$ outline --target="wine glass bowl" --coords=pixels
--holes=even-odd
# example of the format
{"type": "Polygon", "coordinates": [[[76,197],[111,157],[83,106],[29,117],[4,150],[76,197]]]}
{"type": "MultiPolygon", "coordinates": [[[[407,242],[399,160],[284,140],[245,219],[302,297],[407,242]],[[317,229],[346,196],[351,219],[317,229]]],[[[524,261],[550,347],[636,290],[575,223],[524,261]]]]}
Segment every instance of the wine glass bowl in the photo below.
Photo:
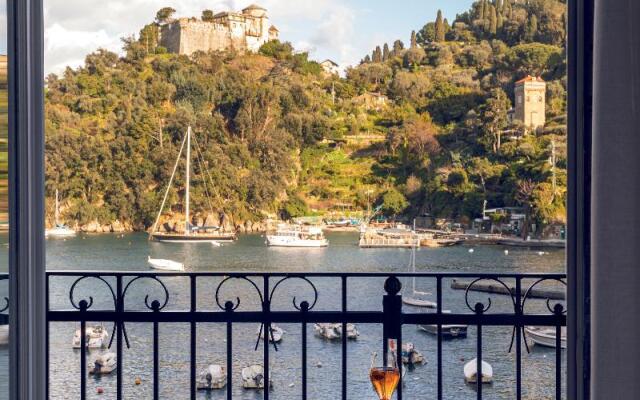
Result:
{"type": "Polygon", "coordinates": [[[398,367],[372,367],[370,370],[370,379],[375,391],[377,394],[380,400],[390,400],[399,382],[400,374],[398,367]]]}

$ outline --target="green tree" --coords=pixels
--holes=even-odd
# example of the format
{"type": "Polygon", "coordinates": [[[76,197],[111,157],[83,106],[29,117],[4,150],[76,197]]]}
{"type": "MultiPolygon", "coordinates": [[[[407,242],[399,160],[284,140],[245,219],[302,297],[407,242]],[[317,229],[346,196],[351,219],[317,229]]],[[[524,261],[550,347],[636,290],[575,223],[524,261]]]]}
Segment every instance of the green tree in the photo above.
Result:
{"type": "Polygon", "coordinates": [[[202,15],[201,17],[202,21],[204,21],[209,22],[214,20],[214,13],[213,11],[209,9],[206,9],[202,11],[202,15]]]}
{"type": "Polygon", "coordinates": [[[417,39],[415,30],[411,32],[410,48],[412,48],[412,49],[417,47],[417,39]]]}
{"type": "Polygon", "coordinates": [[[399,56],[404,49],[404,43],[400,40],[396,40],[393,45],[393,55],[395,56],[399,56]]]}
{"type": "Polygon", "coordinates": [[[430,22],[425,24],[421,30],[417,33],[416,38],[417,43],[419,43],[424,47],[429,44],[436,41],[436,25],[434,22],[430,22]]]}
{"type": "Polygon", "coordinates": [[[372,61],[375,63],[379,63],[383,61],[382,51],[381,50],[380,46],[376,46],[375,50],[373,52],[372,57],[372,61]]]}
{"type": "Polygon", "coordinates": [[[160,24],[168,22],[172,17],[175,13],[176,11],[174,8],[170,7],[164,7],[159,10],[156,14],[156,22],[160,24]]]}
{"type": "Polygon", "coordinates": [[[497,33],[497,18],[496,9],[492,4],[490,7],[489,29],[489,33],[492,35],[496,35],[497,33]]]}
{"type": "Polygon", "coordinates": [[[444,24],[441,10],[438,10],[437,15],[437,17],[435,23],[435,40],[438,42],[444,42],[445,38],[445,28],[444,24]]]}
{"type": "Polygon", "coordinates": [[[511,107],[511,103],[506,94],[502,89],[499,88],[491,90],[490,96],[483,107],[482,114],[483,128],[489,139],[493,153],[499,153],[502,144],[501,141],[502,133],[508,124],[507,113],[511,107]]]}
{"type": "Polygon", "coordinates": [[[389,59],[390,53],[389,47],[387,43],[385,43],[383,47],[383,51],[382,58],[383,61],[387,61],[389,59]]]}
{"type": "Polygon", "coordinates": [[[535,41],[536,36],[538,32],[538,20],[537,16],[534,14],[532,15],[531,15],[527,22],[526,28],[525,31],[525,40],[529,42],[531,42],[535,41]]]}
{"type": "Polygon", "coordinates": [[[390,188],[384,192],[379,200],[379,204],[381,205],[381,209],[385,215],[393,216],[394,217],[399,214],[403,212],[409,205],[409,204],[405,196],[395,188],[390,188]]]}

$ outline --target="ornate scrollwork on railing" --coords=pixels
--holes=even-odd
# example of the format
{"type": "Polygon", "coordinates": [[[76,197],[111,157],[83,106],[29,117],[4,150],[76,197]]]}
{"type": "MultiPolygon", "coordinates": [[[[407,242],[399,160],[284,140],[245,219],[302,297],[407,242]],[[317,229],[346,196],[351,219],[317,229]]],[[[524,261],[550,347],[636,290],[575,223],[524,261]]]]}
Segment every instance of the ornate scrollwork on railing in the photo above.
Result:
{"type": "Polygon", "coordinates": [[[157,276],[150,275],[148,276],[138,276],[128,282],[123,291],[122,296],[122,305],[123,311],[125,306],[125,300],[127,292],[130,286],[135,282],[142,279],[149,279],[158,283],[159,283],[164,293],[164,300],[154,299],[149,303],[150,294],[145,295],[144,302],[145,306],[151,311],[158,312],[165,308],[169,300],[170,296],[169,292],[166,286],[157,276]]]}
{"type": "MultiPolygon", "coordinates": [[[[558,278],[548,278],[544,277],[537,280],[529,286],[527,290],[523,296],[521,304],[521,309],[524,314],[526,302],[531,296],[532,291],[534,287],[535,287],[543,282],[557,282],[565,286],[567,286],[566,282],[562,279],[558,278]]],[[[545,302],[546,306],[550,313],[559,316],[566,315],[567,311],[565,307],[562,303],[558,302],[552,308],[551,303],[551,299],[547,298],[545,302]]],[[[528,353],[530,352],[529,344],[528,344],[526,336],[526,330],[524,326],[522,326],[522,335],[524,339],[525,346],[528,353]]]]}
{"type": "Polygon", "coordinates": [[[86,311],[93,306],[94,301],[93,296],[88,296],[88,302],[85,298],[77,302],[76,302],[74,294],[76,289],[80,283],[85,280],[91,279],[95,279],[105,284],[109,290],[112,297],[114,309],[115,311],[117,307],[117,301],[115,292],[112,287],[110,283],[103,278],[99,276],[82,276],[74,281],[70,288],[69,293],[69,299],[72,306],[77,310],[82,311],[86,311]]]}
{"type": "Polygon", "coordinates": [[[221,310],[229,312],[235,311],[239,307],[241,302],[240,297],[237,296],[235,302],[231,301],[232,300],[225,301],[224,306],[220,300],[220,291],[226,282],[236,279],[237,280],[242,280],[250,283],[255,289],[260,299],[260,303],[263,308],[264,306],[264,298],[261,291],[255,282],[245,276],[229,276],[222,280],[218,285],[216,289],[215,295],[215,299],[216,303],[221,310]]]}
{"type": "Polygon", "coordinates": [[[308,311],[312,310],[315,306],[317,302],[318,298],[318,291],[316,287],[307,277],[301,276],[291,275],[293,276],[288,276],[281,279],[274,285],[269,296],[269,302],[271,303],[273,299],[274,294],[279,285],[284,282],[288,280],[297,279],[301,280],[307,283],[312,289],[314,294],[312,303],[310,303],[307,301],[303,301],[298,305],[296,300],[296,296],[293,296],[292,303],[295,309],[299,311],[308,311]]]}
{"type": "Polygon", "coordinates": [[[514,312],[517,312],[517,303],[511,290],[511,288],[498,278],[481,277],[476,279],[470,283],[467,287],[465,291],[465,302],[470,311],[477,313],[486,313],[492,307],[492,302],[490,297],[487,298],[489,304],[486,304],[479,302],[472,307],[469,301],[469,293],[474,285],[481,281],[493,281],[501,285],[506,289],[508,294],[511,294],[511,298],[514,309],[514,312]]]}

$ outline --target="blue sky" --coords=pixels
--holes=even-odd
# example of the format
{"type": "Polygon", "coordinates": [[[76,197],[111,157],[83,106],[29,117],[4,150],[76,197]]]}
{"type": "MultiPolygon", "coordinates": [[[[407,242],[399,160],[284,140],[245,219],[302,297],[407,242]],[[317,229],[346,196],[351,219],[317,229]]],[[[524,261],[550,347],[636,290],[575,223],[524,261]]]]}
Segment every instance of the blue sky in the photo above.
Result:
{"type": "MultiPolygon", "coordinates": [[[[45,0],[45,60],[47,72],[61,72],[66,65],[77,66],[81,64],[85,55],[100,47],[119,52],[121,47],[120,38],[137,33],[140,27],[153,19],[156,11],[163,6],[171,6],[178,10],[178,16],[199,16],[202,9],[209,8],[215,11],[239,10],[253,2],[268,8],[271,21],[281,30],[281,39],[292,42],[297,49],[310,51],[312,58],[319,60],[330,58],[344,66],[356,63],[376,45],[400,39],[408,43],[411,30],[420,28],[428,21],[434,20],[438,9],[442,9],[445,16],[452,22],[456,14],[468,10],[473,0],[398,0],[392,1],[338,0],[103,0],[45,0]]],[[[4,38],[0,51],[6,49],[6,20],[4,10],[0,8],[0,37],[4,38]]]]}

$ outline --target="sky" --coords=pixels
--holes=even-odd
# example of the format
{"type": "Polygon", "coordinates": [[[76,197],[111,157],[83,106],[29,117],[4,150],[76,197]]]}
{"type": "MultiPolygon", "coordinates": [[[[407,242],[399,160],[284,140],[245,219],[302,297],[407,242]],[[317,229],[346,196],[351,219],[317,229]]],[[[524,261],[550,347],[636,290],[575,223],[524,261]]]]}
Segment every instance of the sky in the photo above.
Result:
{"type": "MultiPolygon", "coordinates": [[[[200,16],[202,9],[211,9],[215,12],[241,9],[252,3],[256,3],[268,9],[271,22],[280,29],[280,40],[292,42],[296,50],[309,51],[311,58],[320,61],[329,58],[344,67],[357,63],[377,45],[400,39],[407,43],[412,29],[419,30],[426,22],[434,20],[438,9],[442,9],[444,16],[452,22],[456,14],[468,9],[473,0],[44,0],[45,16],[45,69],[47,73],[59,73],[67,66],[76,67],[82,64],[84,56],[101,47],[121,54],[121,43],[120,38],[137,34],[143,25],[152,21],[157,10],[168,5],[177,10],[176,16],[200,16]]],[[[4,2],[0,2],[0,38],[6,38],[6,18],[4,10],[4,2]]],[[[0,43],[0,53],[6,53],[6,39],[0,43]]]]}

